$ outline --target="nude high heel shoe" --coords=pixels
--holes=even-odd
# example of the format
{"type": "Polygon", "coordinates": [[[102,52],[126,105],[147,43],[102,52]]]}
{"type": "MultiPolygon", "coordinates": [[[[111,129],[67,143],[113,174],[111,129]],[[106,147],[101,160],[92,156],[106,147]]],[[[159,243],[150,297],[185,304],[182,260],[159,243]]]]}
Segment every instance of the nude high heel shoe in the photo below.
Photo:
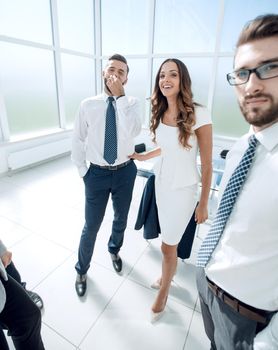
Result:
{"type": "Polygon", "coordinates": [[[165,309],[159,312],[155,312],[151,310],[151,323],[153,324],[159,320],[163,315],[165,313],[165,309]]]}
{"type": "Polygon", "coordinates": [[[160,289],[161,285],[161,278],[155,281],[155,282],[151,284],[151,288],[158,290],[160,289]]]}
{"type": "Polygon", "coordinates": [[[152,324],[156,322],[162,317],[165,312],[166,303],[167,303],[168,296],[167,295],[165,302],[163,310],[162,310],[158,312],[153,312],[155,311],[151,310],[151,322],[152,324]]]}

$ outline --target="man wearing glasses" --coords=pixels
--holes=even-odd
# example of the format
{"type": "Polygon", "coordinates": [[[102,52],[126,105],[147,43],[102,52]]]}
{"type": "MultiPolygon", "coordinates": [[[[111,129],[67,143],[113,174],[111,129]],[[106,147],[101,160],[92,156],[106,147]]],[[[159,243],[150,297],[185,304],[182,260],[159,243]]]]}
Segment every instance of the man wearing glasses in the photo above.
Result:
{"type": "Polygon", "coordinates": [[[211,349],[224,350],[271,350],[278,349],[278,219],[277,211],[278,199],[278,188],[277,184],[278,170],[278,14],[260,16],[249,22],[243,29],[237,42],[233,72],[227,75],[227,80],[235,89],[242,114],[251,127],[249,134],[242,137],[227,155],[226,166],[221,186],[219,207],[208,234],[202,243],[197,259],[197,282],[205,331],[211,342],[211,349]]]}

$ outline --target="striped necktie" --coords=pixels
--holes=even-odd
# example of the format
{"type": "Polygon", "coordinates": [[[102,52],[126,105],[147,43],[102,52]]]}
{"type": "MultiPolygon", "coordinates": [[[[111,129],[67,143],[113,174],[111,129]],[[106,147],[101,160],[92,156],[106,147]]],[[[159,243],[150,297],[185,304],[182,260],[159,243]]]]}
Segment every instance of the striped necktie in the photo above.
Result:
{"type": "Polygon", "coordinates": [[[245,180],[250,167],[253,160],[256,148],[258,141],[255,136],[256,135],[251,135],[248,140],[249,146],[245,152],[239,164],[234,171],[226,187],[219,205],[216,215],[214,219],[210,230],[201,245],[198,255],[197,262],[197,266],[201,267],[205,267],[209,260],[214,250],[217,245],[226,225],[228,219],[231,213],[237,197],[242,186],[245,180]]]}
{"type": "Polygon", "coordinates": [[[111,96],[107,98],[108,104],[106,112],[105,136],[104,145],[104,154],[103,156],[105,160],[106,160],[108,164],[114,164],[114,163],[117,158],[117,136],[116,119],[116,115],[115,110],[113,104],[114,98],[111,96]]]}

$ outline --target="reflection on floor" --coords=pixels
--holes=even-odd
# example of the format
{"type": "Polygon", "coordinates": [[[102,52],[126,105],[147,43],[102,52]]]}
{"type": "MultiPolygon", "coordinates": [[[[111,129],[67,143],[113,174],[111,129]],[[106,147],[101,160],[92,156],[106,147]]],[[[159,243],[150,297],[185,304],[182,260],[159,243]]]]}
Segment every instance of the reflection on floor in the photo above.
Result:
{"type": "MultiPolygon", "coordinates": [[[[124,264],[122,274],[118,275],[114,272],[107,249],[107,242],[111,226],[112,208],[108,206],[105,218],[98,236],[92,263],[88,275],[88,292],[84,298],[79,299],[74,290],[76,253],[83,224],[83,184],[68,156],[12,175],[0,178],[0,237],[13,253],[13,259],[29,289],[33,289],[43,297],[45,308],[42,315],[42,336],[47,350],[69,350],[73,349],[88,350],[140,350],[209,350],[209,343],[204,332],[195,283],[195,266],[196,252],[209,225],[201,225],[195,239],[191,258],[185,261],[179,260],[177,272],[168,298],[167,311],[161,320],[154,325],[150,323],[150,310],[156,291],[150,288],[150,284],[160,275],[161,259],[159,238],[148,242],[143,239],[142,232],[133,229],[140,199],[145,181],[143,177],[137,177],[124,245],[121,254],[124,264]]],[[[14,349],[11,340],[9,339],[10,348],[14,349]]]]}

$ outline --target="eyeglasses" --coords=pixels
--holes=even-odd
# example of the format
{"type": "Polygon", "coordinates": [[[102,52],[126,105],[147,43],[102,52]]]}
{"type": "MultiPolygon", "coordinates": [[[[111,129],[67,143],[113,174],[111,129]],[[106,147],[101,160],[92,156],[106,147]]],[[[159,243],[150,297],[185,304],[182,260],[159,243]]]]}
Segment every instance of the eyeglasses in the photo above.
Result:
{"type": "Polygon", "coordinates": [[[255,73],[258,78],[262,80],[270,79],[276,77],[278,77],[278,61],[274,61],[259,66],[255,68],[251,69],[240,69],[226,75],[228,81],[230,85],[239,85],[247,83],[250,77],[251,73],[255,73]]]}

